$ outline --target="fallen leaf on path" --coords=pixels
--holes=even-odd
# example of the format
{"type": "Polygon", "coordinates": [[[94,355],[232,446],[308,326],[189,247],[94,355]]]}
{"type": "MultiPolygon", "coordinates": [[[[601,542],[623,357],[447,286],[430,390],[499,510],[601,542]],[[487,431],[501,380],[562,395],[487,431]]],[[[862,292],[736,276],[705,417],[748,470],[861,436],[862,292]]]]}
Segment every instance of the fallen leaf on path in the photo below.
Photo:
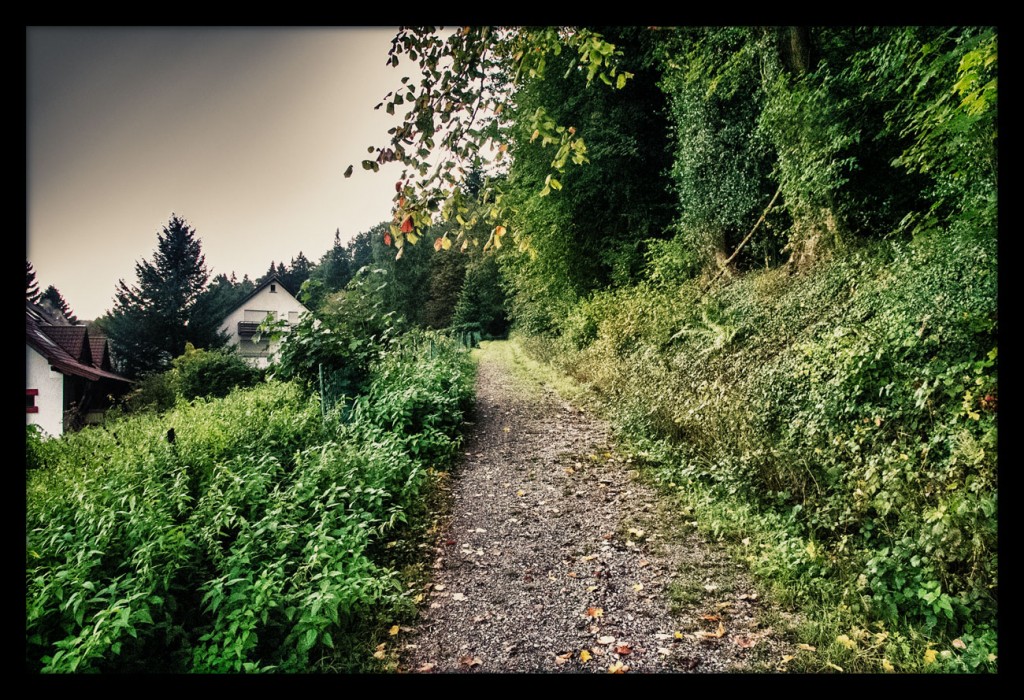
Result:
{"type": "Polygon", "coordinates": [[[577,573],[573,571],[571,571],[567,573],[567,576],[573,578],[577,578],[577,573]]]}
{"type": "Polygon", "coordinates": [[[422,594],[417,594],[413,599],[414,603],[419,603],[423,601],[424,597],[425,596],[421,593],[422,594]]]}
{"type": "Polygon", "coordinates": [[[683,635],[681,631],[676,631],[674,634],[675,639],[683,639],[683,635]]]}
{"type": "Polygon", "coordinates": [[[586,650],[582,650],[579,656],[581,663],[585,663],[591,659],[592,655],[586,650]]]}
{"type": "Polygon", "coordinates": [[[620,644],[614,648],[615,653],[622,655],[626,655],[630,654],[632,650],[630,646],[626,644],[620,644]]]}
{"type": "Polygon", "coordinates": [[[607,636],[602,636],[597,639],[598,643],[604,645],[611,644],[615,641],[615,637],[610,635],[605,635],[607,636]]]}
{"type": "Polygon", "coordinates": [[[470,667],[482,665],[482,661],[479,657],[475,657],[467,655],[459,659],[460,664],[467,667],[470,667]]]}
{"type": "Polygon", "coordinates": [[[599,618],[603,616],[603,609],[598,607],[588,607],[586,612],[586,616],[595,619],[599,618]]]}
{"type": "Polygon", "coordinates": [[[385,643],[382,643],[377,646],[375,651],[373,654],[374,658],[381,659],[385,659],[385,643]]]}
{"type": "Polygon", "coordinates": [[[389,635],[394,636],[398,634],[400,630],[400,629],[399,625],[393,625],[389,630],[389,635]]]}
{"type": "Polygon", "coordinates": [[[632,586],[632,587],[635,592],[639,592],[644,589],[643,588],[643,584],[641,583],[637,583],[632,586]]]}
{"type": "Polygon", "coordinates": [[[517,497],[521,497],[525,495],[525,491],[524,491],[520,489],[516,493],[517,497]]]}
{"type": "Polygon", "coordinates": [[[638,566],[642,568],[647,566],[651,564],[649,561],[645,559],[638,561],[638,566]]]}
{"type": "Polygon", "coordinates": [[[718,638],[722,637],[725,633],[725,629],[723,623],[719,621],[718,629],[714,632],[709,632],[703,631],[697,632],[697,636],[701,638],[718,638]]]}
{"type": "Polygon", "coordinates": [[[435,584],[434,587],[433,587],[435,591],[442,591],[446,588],[445,584],[435,584]]]}
{"type": "Polygon", "coordinates": [[[426,673],[432,671],[435,665],[436,664],[425,662],[417,668],[417,672],[426,673]]]}
{"type": "Polygon", "coordinates": [[[714,622],[715,621],[719,621],[720,617],[719,616],[711,615],[701,615],[702,619],[714,622]]]}
{"type": "Polygon", "coordinates": [[[561,655],[556,655],[555,661],[557,665],[561,665],[569,661],[572,656],[572,652],[568,652],[561,655]]]}
{"type": "Polygon", "coordinates": [[[745,649],[753,647],[757,642],[756,638],[754,638],[748,635],[737,635],[732,637],[733,642],[738,646],[745,649]]]}
{"type": "Polygon", "coordinates": [[[629,670],[627,666],[617,661],[608,668],[608,673],[613,674],[624,674],[629,670]]]}
{"type": "Polygon", "coordinates": [[[720,611],[733,606],[733,602],[722,602],[715,604],[715,608],[720,611]]]}
{"type": "Polygon", "coordinates": [[[462,593],[457,593],[459,592],[452,594],[452,599],[456,601],[461,601],[465,600],[465,595],[462,593]]]}

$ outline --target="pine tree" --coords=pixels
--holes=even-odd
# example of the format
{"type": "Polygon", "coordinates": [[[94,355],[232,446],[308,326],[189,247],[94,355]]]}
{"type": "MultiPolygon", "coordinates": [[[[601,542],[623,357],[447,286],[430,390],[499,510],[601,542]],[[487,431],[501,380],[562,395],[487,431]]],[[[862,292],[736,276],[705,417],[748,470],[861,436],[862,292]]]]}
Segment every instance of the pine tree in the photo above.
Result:
{"type": "Polygon", "coordinates": [[[26,300],[34,304],[40,301],[40,294],[36,278],[36,274],[33,266],[30,262],[26,260],[26,300]]]}
{"type": "Polygon", "coordinates": [[[70,325],[77,325],[79,321],[67,302],[56,287],[51,285],[40,295],[38,304],[50,306],[54,311],[59,313],[67,320],[70,325]]]}
{"type": "Polygon", "coordinates": [[[205,288],[209,277],[200,241],[184,219],[172,214],[171,219],[158,236],[158,246],[152,262],[144,261],[136,263],[137,284],[130,286],[120,279],[115,294],[115,307],[103,324],[125,375],[134,377],[168,368],[172,359],[184,353],[186,341],[198,348],[210,348],[222,346],[227,339],[218,330],[218,319],[194,316],[197,302],[205,288]]]}

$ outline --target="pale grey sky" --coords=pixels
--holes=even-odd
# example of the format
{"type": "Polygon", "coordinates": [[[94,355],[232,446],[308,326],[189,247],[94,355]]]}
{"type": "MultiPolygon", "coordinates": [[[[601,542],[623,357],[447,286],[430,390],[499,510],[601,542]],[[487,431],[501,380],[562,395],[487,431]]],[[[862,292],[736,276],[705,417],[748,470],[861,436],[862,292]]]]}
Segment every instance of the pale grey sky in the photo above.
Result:
{"type": "Polygon", "coordinates": [[[332,244],[336,228],[344,241],[390,217],[391,198],[400,169],[394,164],[375,174],[359,167],[369,145],[383,145],[393,120],[373,106],[400,83],[401,72],[385,65],[394,27],[129,28],[27,27],[27,257],[35,269],[40,289],[55,285],[80,319],[92,319],[111,309],[118,279],[134,285],[136,261],[152,259],[159,232],[175,212],[197,230],[210,272],[260,277],[271,261],[287,263],[301,251],[315,263],[332,244]],[[348,180],[342,174],[350,163],[356,167],[348,180]]]}

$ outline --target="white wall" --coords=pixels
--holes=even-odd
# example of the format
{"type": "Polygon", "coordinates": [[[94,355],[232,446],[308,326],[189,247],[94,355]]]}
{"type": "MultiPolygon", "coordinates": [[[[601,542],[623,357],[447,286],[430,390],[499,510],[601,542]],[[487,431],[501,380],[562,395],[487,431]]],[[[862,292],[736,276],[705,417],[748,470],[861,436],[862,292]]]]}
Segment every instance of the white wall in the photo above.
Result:
{"type": "Polygon", "coordinates": [[[36,413],[26,413],[27,423],[39,425],[45,432],[55,437],[63,434],[63,399],[64,377],[60,372],[51,371],[48,360],[27,344],[26,349],[26,389],[36,389],[40,392],[35,398],[35,404],[40,410],[36,413]]]}
{"type": "Polygon", "coordinates": [[[261,322],[269,311],[279,320],[295,322],[306,309],[299,301],[279,284],[276,283],[276,291],[272,292],[269,285],[263,288],[243,305],[233,311],[223,322],[219,329],[230,336],[232,344],[239,346],[240,351],[247,361],[258,367],[267,367],[280,342],[269,343],[264,339],[259,348],[250,341],[243,341],[238,337],[237,330],[239,321],[252,321],[261,322]]]}

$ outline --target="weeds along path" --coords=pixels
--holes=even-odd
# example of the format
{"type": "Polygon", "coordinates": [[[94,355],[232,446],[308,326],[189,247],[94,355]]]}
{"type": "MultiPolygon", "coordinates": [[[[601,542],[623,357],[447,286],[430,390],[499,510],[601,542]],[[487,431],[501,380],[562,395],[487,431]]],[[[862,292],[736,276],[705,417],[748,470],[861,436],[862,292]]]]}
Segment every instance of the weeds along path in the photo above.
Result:
{"type": "Polygon", "coordinates": [[[784,669],[785,645],[769,625],[772,617],[739,566],[703,543],[682,518],[672,519],[660,506],[655,491],[641,482],[631,464],[615,454],[606,424],[566,402],[525,366],[530,362],[509,342],[492,342],[479,351],[476,416],[465,443],[463,462],[452,476],[449,510],[437,541],[432,580],[425,589],[418,622],[396,639],[402,673],[646,673],[748,671],[772,672],[784,669]]]}

